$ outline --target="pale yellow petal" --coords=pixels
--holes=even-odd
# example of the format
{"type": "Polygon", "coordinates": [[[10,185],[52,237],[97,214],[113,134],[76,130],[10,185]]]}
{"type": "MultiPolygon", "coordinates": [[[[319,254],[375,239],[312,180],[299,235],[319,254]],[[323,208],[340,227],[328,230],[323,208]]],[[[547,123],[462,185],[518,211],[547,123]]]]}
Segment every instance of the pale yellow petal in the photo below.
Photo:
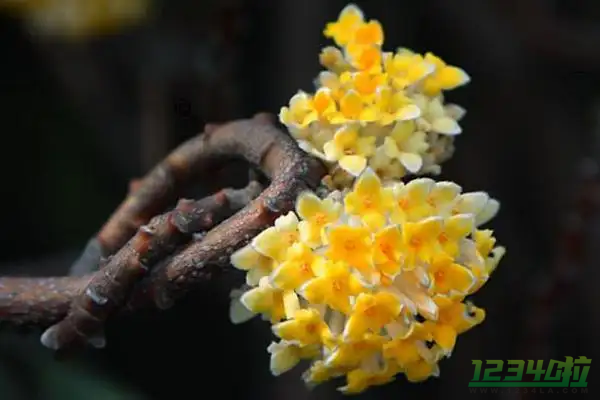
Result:
{"type": "Polygon", "coordinates": [[[476,215],[480,213],[484,208],[486,204],[489,200],[489,195],[485,192],[473,192],[465,193],[461,195],[457,204],[455,208],[456,213],[466,214],[470,213],[476,215]]]}
{"type": "Polygon", "coordinates": [[[418,154],[413,153],[401,152],[399,158],[399,160],[404,167],[410,172],[415,173],[419,171],[423,164],[423,158],[418,154]]]}
{"type": "Polygon", "coordinates": [[[456,135],[461,134],[462,130],[460,126],[454,119],[447,117],[442,117],[436,119],[432,121],[432,130],[439,133],[447,135],[456,135]]]}
{"type": "Polygon", "coordinates": [[[365,157],[356,155],[348,155],[342,157],[339,161],[340,167],[349,173],[354,176],[359,176],[366,166],[367,162],[365,157]]]}
{"type": "Polygon", "coordinates": [[[233,324],[240,324],[245,322],[253,318],[256,314],[251,311],[245,306],[241,303],[240,298],[232,298],[230,303],[229,314],[230,319],[233,324]]]}
{"type": "Polygon", "coordinates": [[[495,217],[499,210],[500,204],[498,200],[490,198],[486,203],[482,210],[476,215],[475,223],[478,226],[485,224],[495,217]]]}
{"type": "Polygon", "coordinates": [[[430,119],[434,120],[445,116],[445,112],[442,103],[440,96],[430,100],[427,105],[427,112],[429,119],[430,119]]]}
{"type": "Polygon", "coordinates": [[[323,149],[326,160],[331,162],[336,161],[341,158],[344,154],[342,149],[338,147],[336,143],[332,140],[330,140],[324,144],[323,149]]]}
{"type": "Polygon", "coordinates": [[[312,192],[308,191],[303,191],[298,197],[296,201],[296,206],[295,208],[297,213],[302,219],[306,220],[310,218],[316,214],[321,211],[321,199],[312,192]]]}
{"type": "Polygon", "coordinates": [[[296,229],[299,221],[295,213],[290,211],[290,212],[277,218],[274,223],[275,227],[278,231],[292,231],[296,229]]]}
{"type": "Polygon", "coordinates": [[[252,241],[252,247],[257,251],[263,255],[269,257],[273,259],[278,259],[281,255],[281,235],[275,227],[269,227],[255,237],[252,241]]]}
{"type": "Polygon", "coordinates": [[[400,109],[397,114],[397,119],[401,121],[413,120],[421,116],[421,112],[420,108],[416,105],[414,104],[410,104],[400,109]]]}
{"type": "Polygon", "coordinates": [[[456,199],[456,198],[460,193],[462,189],[460,186],[453,182],[447,181],[442,181],[440,182],[436,182],[430,193],[430,197],[436,205],[447,204],[456,199]]]}
{"type": "Polygon", "coordinates": [[[415,129],[415,125],[413,121],[402,121],[396,123],[390,135],[398,142],[401,143],[409,138],[415,129]]]}
{"type": "Polygon", "coordinates": [[[451,118],[457,121],[460,121],[466,114],[466,109],[456,104],[448,104],[444,106],[445,114],[451,118]]]}
{"type": "Polygon", "coordinates": [[[388,136],[384,139],[383,150],[385,155],[390,158],[394,159],[399,157],[400,153],[400,151],[396,142],[394,139],[388,136]]]}
{"type": "Polygon", "coordinates": [[[465,237],[473,231],[475,227],[475,222],[473,214],[459,214],[450,217],[446,220],[445,225],[445,229],[448,234],[452,237],[465,237]]]}
{"type": "Polygon", "coordinates": [[[240,301],[247,309],[255,313],[260,313],[264,312],[272,307],[273,297],[271,292],[267,289],[260,287],[256,287],[258,288],[251,289],[246,292],[241,296],[240,301]]]}
{"type": "Polygon", "coordinates": [[[403,191],[407,196],[413,204],[420,204],[425,202],[427,198],[435,183],[436,182],[429,178],[418,178],[412,180],[405,185],[403,191]]]}
{"type": "Polygon", "coordinates": [[[268,277],[271,271],[271,270],[267,268],[263,268],[259,267],[260,268],[253,268],[248,271],[246,275],[246,284],[250,286],[254,286],[258,285],[258,284],[263,277],[268,277]]]}
{"type": "Polygon", "coordinates": [[[294,368],[300,362],[299,354],[296,348],[288,344],[272,343],[266,350],[271,353],[270,364],[270,368],[271,372],[274,376],[278,376],[294,368]]]}
{"type": "Polygon", "coordinates": [[[231,259],[231,264],[236,268],[242,270],[251,270],[249,269],[264,267],[268,261],[263,255],[258,252],[250,245],[246,245],[232,254],[231,259]]]}
{"type": "Polygon", "coordinates": [[[300,305],[298,295],[293,291],[285,291],[283,297],[283,301],[285,313],[287,318],[293,318],[294,314],[300,309],[300,305]]]}

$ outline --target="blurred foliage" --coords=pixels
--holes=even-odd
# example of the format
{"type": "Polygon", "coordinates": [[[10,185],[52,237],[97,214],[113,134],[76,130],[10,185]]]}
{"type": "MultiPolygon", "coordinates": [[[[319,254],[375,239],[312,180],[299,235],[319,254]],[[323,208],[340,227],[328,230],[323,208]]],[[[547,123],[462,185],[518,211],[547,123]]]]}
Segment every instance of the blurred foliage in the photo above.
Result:
{"type": "Polygon", "coordinates": [[[54,0],[0,0],[0,7],[5,7],[23,18],[29,28],[35,33],[60,36],[73,39],[84,39],[89,37],[118,31],[122,28],[138,23],[147,17],[151,4],[151,0],[54,0]]]}

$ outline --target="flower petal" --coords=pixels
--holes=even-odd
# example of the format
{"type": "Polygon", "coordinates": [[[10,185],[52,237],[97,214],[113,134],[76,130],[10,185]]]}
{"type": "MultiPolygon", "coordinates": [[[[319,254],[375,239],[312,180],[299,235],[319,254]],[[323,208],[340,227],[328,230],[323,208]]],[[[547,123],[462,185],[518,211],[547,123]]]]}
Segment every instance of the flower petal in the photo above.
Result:
{"type": "Polygon", "coordinates": [[[499,212],[500,204],[498,200],[490,198],[486,203],[482,210],[476,215],[475,220],[476,226],[480,226],[490,221],[499,212]]]}
{"type": "Polygon", "coordinates": [[[441,117],[433,120],[432,125],[432,130],[439,133],[447,135],[456,135],[461,134],[462,130],[460,126],[454,119],[447,117],[441,117]]]}
{"type": "Polygon", "coordinates": [[[489,195],[485,192],[480,191],[478,192],[472,192],[461,194],[459,199],[457,203],[454,208],[454,214],[472,214],[476,215],[480,213],[484,208],[486,204],[489,200],[489,195]]]}
{"type": "Polygon", "coordinates": [[[444,106],[445,114],[456,121],[460,121],[466,114],[466,109],[456,104],[447,104],[444,106]]]}
{"type": "Polygon", "coordinates": [[[308,191],[303,191],[298,197],[296,201],[296,206],[295,208],[297,213],[302,219],[306,220],[310,218],[316,214],[321,211],[321,199],[316,195],[312,192],[308,191]]]}
{"type": "Polygon", "coordinates": [[[421,110],[417,105],[413,104],[410,104],[404,107],[403,107],[398,111],[396,116],[398,120],[402,121],[413,120],[421,116],[421,110]]]}
{"type": "Polygon", "coordinates": [[[413,153],[401,152],[399,158],[399,160],[406,169],[412,173],[418,172],[421,168],[423,164],[423,160],[421,156],[417,154],[413,153]]]}
{"type": "Polygon", "coordinates": [[[256,314],[249,310],[242,303],[239,298],[232,298],[230,303],[229,314],[230,319],[233,324],[240,324],[245,322],[253,318],[256,314]]]}
{"type": "Polygon", "coordinates": [[[262,266],[266,266],[266,262],[268,262],[268,258],[266,261],[264,256],[257,251],[250,245],[246,245],[232,254],[230,261],[233,266],[238,269],[243,270],[249,270],[254,268],[258,268],[262,266]]]}
{"type": "Polygon", "coordinates": [[[366,166],[367,162],[365,157],[356,155],[348,155],[342,157],[339,161],[339,166],[343,169],[354,176],[359,176],[366,166]]]}
{"type": "Polygon", "coordinates": [[[283,295],[283,301],[285,313],[287,318],[293,318],[294,314],[300,309],[300,305],[298,295],[293,291],[285,291],[283,295]]]}
{"type": "Polygon", "coordinates": [[[295,230],[299,221],[295,213],[290,211],[290,212],[277,218],[274,223],[275,227],[278,231],[286,231],[295,230]]]}
{"type": "Polygon", "coordinates": [[[297,349],[293,345],[289,344],[272,343],[266,350],[271,353],[270,366],[271,373],[275,376],[278,376],[290,370],[298,364],[300,360],[297,349]]]}

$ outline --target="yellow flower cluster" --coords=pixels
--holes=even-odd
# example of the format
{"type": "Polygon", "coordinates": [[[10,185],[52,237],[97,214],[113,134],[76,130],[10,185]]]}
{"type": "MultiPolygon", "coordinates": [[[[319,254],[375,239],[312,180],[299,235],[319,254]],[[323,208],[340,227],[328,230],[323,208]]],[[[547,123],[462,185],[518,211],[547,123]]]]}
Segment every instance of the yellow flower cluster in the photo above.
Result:
{"type": "Polygon", "coordinates": [[[311,365],[304,375],[305,382],[312,385],[340,376],[346,376],[346,385],[339,389],[345,393],[358,393],[370,386],[384,384],[402,373],[411,381],[421,381],[438,374],[438,360],[451,355],[458,335],[483,321],[485,312],[464,299],[484,284],[504,254],[504,248],[496,246],[492,231],[479,228],[497,213],[500,204],[483,192],[462,193],[461,187],[451,182],[417,178],[407,183],[385,182],[368,166],[359,176],[352,187],[344,192],[334,191],[322,199],[311,192],[303,192],[297,200],[295,211],[282,216],[245,246],[232,255],[231,262],[236,268],[246,271],[246,286],[233,294],[231,317],[238,324],[259,313],[272,323],[272,331],[279,340],[269,346],[272,373],[278,375],[292,368],[302,360],[311,360],[311,365]]]}
{"type": "Polygon", "coordinates": [[[280,121],[287,127],[303,149],[326,161],[330,167],[329,183],[334,187],[344,187],[370,165],[382,179],[396,179],[408,174],[437,174],[440,170],[439,164],[451,156],[453,136],[462,133],[458,122],[465,112],[460,106],[444,103],[442,92],[466,84],[470,79],[462,69],[449,65],[431,53],[421,55],[406,49],[400,49],[396,52],[383,52],[384,34],[380,23],[374,20],[366,21],[360,9],[354,5],[348,5],[341,13],[337,21],[327,24],[324,34],[338,45],[324,48],[320,56],[320,62],[327,69],[318,74],[316,92],[312,94],[301,91],[292,97],[288,105],[280,110],[280,121]]]}

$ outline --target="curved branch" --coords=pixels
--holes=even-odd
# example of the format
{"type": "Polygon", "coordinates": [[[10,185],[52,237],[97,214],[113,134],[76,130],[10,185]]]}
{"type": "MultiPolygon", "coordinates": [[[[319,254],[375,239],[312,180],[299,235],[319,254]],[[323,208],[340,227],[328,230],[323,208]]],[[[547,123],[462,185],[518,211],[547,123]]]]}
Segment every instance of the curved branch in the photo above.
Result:
{"type": "Polygon", "coordinates": [[[71,301],[90,280],[91,275],[80,277],[62,277],[40,278],[6,277],[0,279],[0,326],[5,325],[17,326],[28,325],[34,325],[47,326],[50,321],[55,321],[64,317],[68,310],[71,301]]]}
{"type": "MultiPolygon", "coordinates": [[[[196,139],[201,143],[193,165],[200,170],[206,172],[217,162],[222,162],[233,158],[242,158],[261,169],[271,180],[270,186],[245,208],[210,231],[202,240],[191,242],[171,259],[134,287],[143,270],[140,266],[149,261],[143,259],[147,246],[158,234],[138,233],[126,247],[114,256],[121,262],[113,262],[91,276],[55,279],[53,289],[57,299],[52,305],[52,309],[37,306],[43,302],[43,291],[38,290],[33,296],[27,297],[28,305],[40,310],[34,322],[42,326],[52,323],[64,315],[65,305],[72,301],[70,311],[66,318],[46,331],[43,342],[49,347],[57,349],[85,339],[89,340],[101,332],[105,320],[122,307],[127,295],[132,294],[129,309],[145,306],[153,302],[160,308],[167,308],[178,298],[195,287],[198,282],[210,276],[214,269],[208,266],[220,266],[228,264],[230,254],[271,223],[279,215],[292,209],[298,193],[306,188],[316,188],[326,171],[322,164],[299,149],[293,139],[272,125],[269,117],[261,113],[251,120],[241,120],[218,126],[207,126],[205,134],[196,139]],[[113,294],[105,289],[116,281],[123,295],[108,297],[113,294]],[[69,289],[74,287],[80,288],[78,294],[69,289]]],[[[39,278],[19,280],[20,291],[27,292],[30,285],[37,287],[39,278]]],[[[156,220],[157,226],[168,226],[163,217],[156,220]]],[[[24,323],[30,322],[25,315],[19,322],[24,323]]],[[[6,312],[10,307],[4,307],[6,319],[12,320],[6,312]]],[[[0,279],[0,290],[7,280],[0,279]]]]}
{"type": "MultiPolygon", "coordinates": [[[[46,325],[43,315],[57,320],[64,317],[68,310],[71,300],[85,287],[92,283],[92,278],[103,275],[91,275],[91,271],[87,271],[88,275],[73,279],[65,277],[47,278],[0,278],[0,323],[5,323],[17,326],[37,324],[46,325]]],[[[165,222],[169,215],[178,227],[180,233],[164,239],[168,245],[177,241],[189,239],[190,233],[197,232],[210,228],[242,208],[260,193],[262,187],[253,179],[244,189],[224,189],[212,195],[195,202],[184,200],[180,202],[181,208],[186,212],[169,213],[155,219],[155,225],[159,220],[165,222]]],[[[118,254],[114,257],[110,257],[101,262],[103,268],[123,256],[118,254]]],[[[116,291],[123,290],[121,286],[110,283],[110,291],[116,291]]],[[[82,268],[90,266],[80,259],[82,268]]],[[[83,254],[89,256],[89,244],[83,254]]],[[[95,267],[99,259],[91,260],[95,267]]],[[[157,250],[167,253],[166,249],[157,248],[157,250]]],[[[111,293],[109,297],[118,296],[111,293]]]]}

